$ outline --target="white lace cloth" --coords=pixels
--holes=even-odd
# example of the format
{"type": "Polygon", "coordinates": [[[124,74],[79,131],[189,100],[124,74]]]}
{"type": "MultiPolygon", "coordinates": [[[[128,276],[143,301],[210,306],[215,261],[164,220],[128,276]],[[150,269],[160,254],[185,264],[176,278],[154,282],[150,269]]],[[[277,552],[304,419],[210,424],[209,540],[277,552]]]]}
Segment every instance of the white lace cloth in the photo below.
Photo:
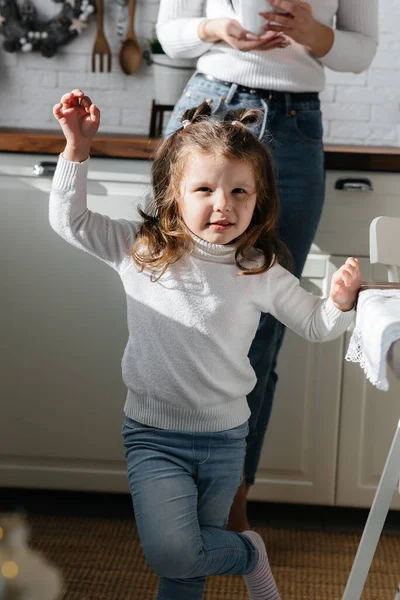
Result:
{"type": "Polygon", "coordinates": [[[400,289],[371,289],[360,292],[357,306],[356,325],[351,337],[348,349],[345,357],[348,361],[360,363],[368,380],[379,389],[387,391],[389,387],[387,376],[387,354],[390,347],[396,340],[400,339],[400,289]]]}

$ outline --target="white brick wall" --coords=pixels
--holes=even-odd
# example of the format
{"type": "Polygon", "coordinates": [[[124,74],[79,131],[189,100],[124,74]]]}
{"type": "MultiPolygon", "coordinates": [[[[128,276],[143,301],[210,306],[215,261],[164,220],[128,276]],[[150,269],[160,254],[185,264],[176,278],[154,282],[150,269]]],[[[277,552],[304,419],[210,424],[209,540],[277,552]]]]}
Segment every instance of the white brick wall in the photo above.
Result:
{"type": "MultiPolygon", "coordinates": [[[[139,70],[134,76],[125,76],[119,68],[118,59],[119,40],[116,21],[116,3],[109,0],[105,8],[105,30],[113,55],[112,73],[91,73],[91,54],[95,32],[94,18],[82,37],[60,49],[58,55],[49,60],[38,54],[10,54],[0,49],[0,126],[11,127],[53,129],[58,130],[52,115],[52,105],[58,101],[61,94],[75,87],[80,87],[97,102],[102,110],[102,132],[148,134],[151,102],[153,96],[151,70],[143,60],[139,70]]],[[[327,86],[321,97],[323,106],[325,141],[330,143],[400,147],[400,15],[400,3],[396,0],[380,0],[380,47],[369,71],[359,75],[340,73],[327,70],[327,86]]],[[[135,32],[143,49],[157,15],[158,0],[137,0],[135,32]]],[[[59,12],[59,5],[54,5],[48,0],[36,0],[35,4],[41,14],[48,17],[59,12]]]]}

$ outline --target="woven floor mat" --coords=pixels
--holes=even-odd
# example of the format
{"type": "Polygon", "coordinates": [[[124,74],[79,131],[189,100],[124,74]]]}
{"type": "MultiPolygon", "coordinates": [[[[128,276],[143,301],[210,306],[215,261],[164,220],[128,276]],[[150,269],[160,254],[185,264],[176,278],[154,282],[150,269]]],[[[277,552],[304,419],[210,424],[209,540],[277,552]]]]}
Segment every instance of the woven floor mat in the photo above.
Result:
{"type": "MultiPolygon", "coordinates": [[[[67,588],[65,600],[154,600],[158,579],[146,563],[141,550],[138,534],[133,520],[110,518],[86,518],[30,515],[29,520],[31,528],[31,545],[42,552],[47,558],[61,568],[67,588]]],[[[340,600],[342,596],[360,538],[360,534],[256,527],[266,542],[271,566],[283,600],[340,600]]],[[[393,600],[400,577],[400,536],[384,535],[380,541],[363,594],[363,600],[393,600]]],[[[248,596],[242,577],[225,575],[208,578],[204,600],[246,600],[248,596]]]]}

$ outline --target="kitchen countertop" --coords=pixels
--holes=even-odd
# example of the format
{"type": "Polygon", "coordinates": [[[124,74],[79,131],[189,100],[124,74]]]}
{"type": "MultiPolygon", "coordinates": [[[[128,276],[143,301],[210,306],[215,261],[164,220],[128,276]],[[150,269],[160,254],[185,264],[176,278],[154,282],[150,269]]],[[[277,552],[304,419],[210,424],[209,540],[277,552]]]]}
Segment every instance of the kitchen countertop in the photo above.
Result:
{"type": "MultiPolygon", "coordinates": [[[[386,147],[334,145],[326,144],[325,149],[325,165],[327,169],[335,169],[344,170],[400,172],[400,148],[392,147],[386,147]]],[[[48,154],[60,154],[65,144],[64,137],[57,132],[40,130],[28,130],[5,128],[0,128],[0,151],[48,154]]],[[[100,134],[94,139],[91,155],[96,157],[151,159],[159,140],[143,136],[115,134],[100,134]]]]}

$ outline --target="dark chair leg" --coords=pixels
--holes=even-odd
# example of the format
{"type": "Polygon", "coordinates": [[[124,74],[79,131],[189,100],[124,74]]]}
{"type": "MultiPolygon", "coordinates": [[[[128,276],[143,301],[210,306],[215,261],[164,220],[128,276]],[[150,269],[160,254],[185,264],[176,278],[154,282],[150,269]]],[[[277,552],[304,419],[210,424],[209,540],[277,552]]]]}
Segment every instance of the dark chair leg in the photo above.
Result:
{"type": "Polygon", "coordinates": [[[156,104],[155,100],[153,100],[152,103],[150,123],[149,136],[150,138],[158,137],[162,137],[163,129],[163,122],[164,112],[172,111],[174,107],[173,105],[168,105],[156,104]]]}

